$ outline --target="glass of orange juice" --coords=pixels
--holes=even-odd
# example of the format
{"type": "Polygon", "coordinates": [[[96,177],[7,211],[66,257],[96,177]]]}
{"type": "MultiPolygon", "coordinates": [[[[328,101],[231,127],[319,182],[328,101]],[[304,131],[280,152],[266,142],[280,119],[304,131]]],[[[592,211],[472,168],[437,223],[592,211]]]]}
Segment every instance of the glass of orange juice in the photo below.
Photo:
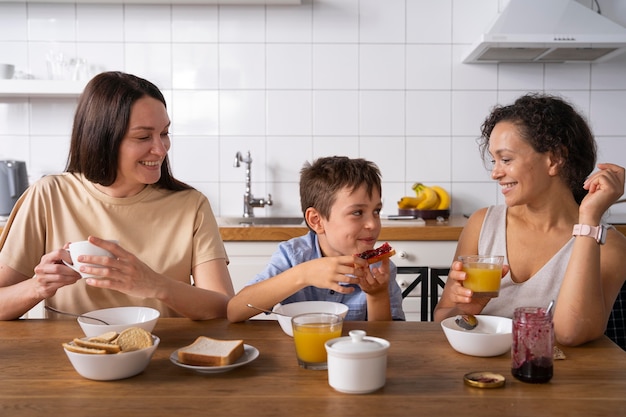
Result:
{"type": "Polygon", "coordinates": [[[499,293],[502,275],[502,268],[504,256],[484,255],[471,255],[467,256],[459,256],[459,261],[463,262],[463,269],[466,273],[466,278],[463,282],[463,286],[472,290],[475,296],[480,297],[498,297],[499,293]]]}
{"type": "Polygon", "coordinates": [[[325,342],[331,339],[341,337],[343,320],[341,316],[328,313],[306,313],[292,317],[293,336],[298,362],[301,367],[306,369],[321,370],[327,369],[327,354],[325,348],[325,342]]]}

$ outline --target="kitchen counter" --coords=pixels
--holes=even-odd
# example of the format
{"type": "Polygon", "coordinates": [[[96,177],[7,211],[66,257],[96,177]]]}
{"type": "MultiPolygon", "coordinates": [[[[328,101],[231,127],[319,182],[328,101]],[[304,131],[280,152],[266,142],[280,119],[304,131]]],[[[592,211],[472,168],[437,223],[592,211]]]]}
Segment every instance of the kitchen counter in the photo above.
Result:
{"type": "MultiPolygon", "coordinates": [[[[451,216],[447,221],[439,223],[435,220],[427,220],[426,224],[416,220],[384,220],[379,240],[390,241],[457,241],[467,220],[464,216],[451,216]]],[[[231,226],[219,226],[223,241],[283,241],[306,234],[308,229],[305,225],[292,226],[278,226],[274,225],[268,226],[246,226],[235,225],[231,226]]]]}
{"type": "MultiPolygon", "coordinates": [[[[467,220],[464,216],[452,216],[445,222],[439,223],[434,220],[427,220],[425,225],[415,220],[384,220],[379,240],[396,241],[457,241],[467,220]]],[[[305,234],[308,230],[305,225],[292,226],[279,226],[275,225],[267,226],[239,226],[220,226],[220,233],[224,241],[284,241],[305,234]]],[[[626,236],[626,224],[616,224],[615,228],[626,236]]],[[[0,224],[0,234],[3,228],[0,224]]]]}

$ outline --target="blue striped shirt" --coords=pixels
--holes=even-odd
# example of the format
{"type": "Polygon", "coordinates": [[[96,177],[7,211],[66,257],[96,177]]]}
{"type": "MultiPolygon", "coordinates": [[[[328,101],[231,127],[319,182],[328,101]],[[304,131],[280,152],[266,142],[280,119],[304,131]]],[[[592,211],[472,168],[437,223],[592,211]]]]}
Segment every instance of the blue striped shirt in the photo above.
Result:
{"type": "MultiPolygon", "coordinates": [[[[265,269],[245,285],[251,285],[263,281],[279,274],[296,265],[322,257],[317,235],[313,231],[303,236],[294,238],[280,243],[265,269]]],[[[281,302],[281,304],[303,301],[332,301],[342,303],[350,307],[345,320],[362,321],[367,320],[367,306],[366,293],[356,284],[346,284],[354,287],[355,291],[349,294],[342,294],[330,289],[311,286],[306,287],[298,291],[281,302]]],[[[390,261],[390,274],[389,287],[391,311],[393,320],[406,320],[402,307],[402,297],[401,290],[396,281],[397,266],[390,261]]]]}

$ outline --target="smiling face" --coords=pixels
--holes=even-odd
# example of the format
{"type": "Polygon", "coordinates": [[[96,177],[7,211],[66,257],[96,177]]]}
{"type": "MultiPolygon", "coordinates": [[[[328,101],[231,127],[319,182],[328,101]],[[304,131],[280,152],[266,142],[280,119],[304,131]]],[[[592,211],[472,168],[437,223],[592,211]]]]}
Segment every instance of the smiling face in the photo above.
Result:
{"type": "Polygon", "coordinates": [[[324,256],[352,255],[373,248],[379,235],[381,228],[380,213],[382,206],[380,190],[374,189],[370,198],[368,194],[366,185],[364,185],[352,190],[344,188],[337,192],[335,201],[331,208],[331,212],[328,218],[319,217],[319,225],[316,231],[319,237],[320,246],[324,256]]]}
{"type": "Polygon", "coordinates": [[[116,180],[112,185],[103,189],[107,194],[117,197],[126,197],[134,195],[141,191],[146,185],[156,183],[161,176],[161,166],[171,146],[169,135],[170,120],[165,107],[161,102],[151,97],[146,96],[139,99],[132,105],[127,132],[121,142],[119,150],[119,160],[116,180]]]}
{"type": "Polygon", "coordinates": [[[558,164],[553,161],[550,152],[544,153],[537,153],[528,142],[522,138],[514,124],[509,122],[498,122],[492,131],[489,142],[489,152],[493,159],[492,178],[499,182],[506,203],[509,207],[521,204],[529,204],[538,199],[542,199],[550,195],[549,190],[558,174],[558,164]]]}

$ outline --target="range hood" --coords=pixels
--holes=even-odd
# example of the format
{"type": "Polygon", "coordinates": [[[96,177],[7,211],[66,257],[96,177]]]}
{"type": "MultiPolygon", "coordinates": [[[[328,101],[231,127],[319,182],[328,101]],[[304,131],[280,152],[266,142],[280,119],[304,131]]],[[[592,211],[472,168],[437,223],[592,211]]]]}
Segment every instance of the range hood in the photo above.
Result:
{"type": "Polygon", "coordinates": [[[626,28],[597,13],[574,0],[511,0],[486,33],[482,35],[478,42],[474,43],[463,58],[464,63],[591,63],[603,62],[626,52],[626,28]]]}

